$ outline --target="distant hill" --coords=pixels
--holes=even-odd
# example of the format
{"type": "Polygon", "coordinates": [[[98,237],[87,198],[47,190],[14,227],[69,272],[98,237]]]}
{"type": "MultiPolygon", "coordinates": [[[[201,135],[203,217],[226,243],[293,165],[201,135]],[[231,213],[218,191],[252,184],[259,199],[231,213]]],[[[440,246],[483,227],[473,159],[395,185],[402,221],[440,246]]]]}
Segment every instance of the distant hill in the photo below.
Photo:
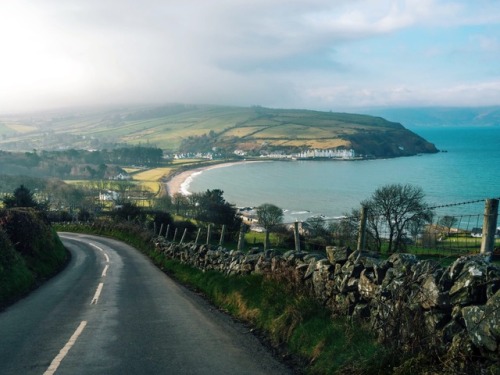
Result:
{"type": "Polygon", "coordinates": [[[399,123],[388,121],[382,118],[365,115],[290,109],[274,109],[259,107],[241,107],[172,104],[158,107],[134,107],[79,111],[68,111],[4,117],[0,119],[0,150],[49,150],[65,148],[100,149],[126,144],[147,144],[171,151],[179,151],[191,147],[207,147],[233,151],[237,149],[250,151],[264,148],[275,151],[282,149],[332,149],[339,148],[354,149],[356,153],[372,157],[392,157],[437,152],[434,146],[399,123]]]}

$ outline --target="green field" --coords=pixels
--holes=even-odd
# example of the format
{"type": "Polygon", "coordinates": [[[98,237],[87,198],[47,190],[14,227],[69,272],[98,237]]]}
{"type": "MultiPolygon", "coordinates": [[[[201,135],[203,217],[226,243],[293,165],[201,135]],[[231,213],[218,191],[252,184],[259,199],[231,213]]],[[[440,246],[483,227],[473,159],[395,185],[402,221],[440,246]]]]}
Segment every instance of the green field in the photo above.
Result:
{"type": "Polygon", "coordinates": [[[192,136],[200,136],[211,132],[220,143],[229,142],[237,148],[239,143],[247,148],[259,147],[263,144],[279,146],[289,146],[315,148],[335,148],[339,146],[350,147],[360,142],[354,138],[359,134],[374,134],[377,139],[383,134],[390,134],[388,141],[394,143],[404,139],[408,142],[418,143],[418,137],[400,124],[390,122],[378,117],[363,115],[302,110],[273,109],[258,107],[240,107],[172,104],[160,107],[136,107],[76,112],[47,114],[36,116],[18,116],[4,119],[0,117],[0,124],[16,123],[17,133],[10,127],[0,126],[0,149],[8,150],[14,147],[28,150],[58,148],[65,145],[74,148],[102,147],[108,144],[146,144],[174,151],[178,149],[183,139],[192,136]]]}

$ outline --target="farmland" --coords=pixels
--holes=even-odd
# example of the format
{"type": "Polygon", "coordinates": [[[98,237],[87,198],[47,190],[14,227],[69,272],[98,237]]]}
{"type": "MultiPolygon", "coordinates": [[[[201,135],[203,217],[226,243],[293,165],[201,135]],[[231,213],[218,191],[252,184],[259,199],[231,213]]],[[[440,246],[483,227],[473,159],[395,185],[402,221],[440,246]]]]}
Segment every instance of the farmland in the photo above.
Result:
{"type": "Polygon", "coordinates": [[[0,150],[51,150],[64,148],[101,149],[126,145],[150,145],[172,152],[181,152],[186,140],[204,136],[210,136],[206,147],[231,150],[289,147],[302,148],[355,148],[357,153],[366,153],[363,149],[365,143],[370,143],[369,150],[374,157],[401,156],[419,153],[436,152],[434,145],[430,144],[398,123],[390,122],[378,117],[364,115],[302,110],[274,109],[259,107],[242,107],[173,104],[157,107],[134,107],[56,112],[11,116],[0,119],[0,150]],[[388,156],[384,150],[392,150],[388,156]]]}

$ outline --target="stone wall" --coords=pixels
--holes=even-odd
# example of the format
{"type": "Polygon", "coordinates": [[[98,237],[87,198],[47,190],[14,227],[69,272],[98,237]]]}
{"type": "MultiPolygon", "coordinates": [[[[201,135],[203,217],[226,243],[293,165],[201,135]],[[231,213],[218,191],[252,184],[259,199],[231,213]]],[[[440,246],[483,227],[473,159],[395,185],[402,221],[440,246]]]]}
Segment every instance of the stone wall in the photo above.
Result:
{"type": "Polygon", "coordinates": [[[419,261],[413,254],[394,254],[385,260],[378,259],[377,254],[354,253],[347,248],[327,247],[325,254],[289,251],[281,255],[271,250],[264,252],[254,249],[246,253],[219,248],[215,249],[202,245],[168,243],[162,238],[157,238],[156,248],[168,257],[173,258],[203,270],[213,270],[233,275],[257,273],[289,275],[287,280],[295,284],[297,288],[308,291],[335,314],[347,315],[367,321],[376,333],[381,342],[410,351],[423,349],[431,351],[455,368],[471,361],[492,373],[499,371],[500,349],[500,269],[480,256],[461,257],[450,266],[445,268],[430,260],[419,261]]]}

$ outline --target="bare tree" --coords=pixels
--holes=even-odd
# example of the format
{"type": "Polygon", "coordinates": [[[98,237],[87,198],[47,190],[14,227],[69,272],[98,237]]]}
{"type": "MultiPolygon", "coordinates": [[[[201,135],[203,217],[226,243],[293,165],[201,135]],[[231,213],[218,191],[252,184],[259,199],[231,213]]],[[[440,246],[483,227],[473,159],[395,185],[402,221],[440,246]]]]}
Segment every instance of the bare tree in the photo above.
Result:
{"type": "Polygon", "coordinates": [[[449,236],[452,228],[454,224],[455,225],[457,221],[456,217],[447,215],[445,215],[439,220],[439,224],[447,230],[447,236],[449,236]]]}
{"type": "Polygon", "coordinates": [[[264,249],[267,249],[269,246],[269,235],[275,228],[283,223],[283,210],[272,204],[266,203],[257,207],[257,216],[259,224],[264,228],[266,232],[265,236],[264,249]]]}
{"type": "Polygon", "coordinates": [[[363,203],[369,210],[369,223],[379,244],[387,240],[388,246],[387,252],[401,251],[405,246],[405,230],[409,228],[409,224],[413,222],[431,222],[433,214],[424,200],[424,194],[422,188],[408,184],[390,184],[377,189],[372,196],[372,197],[363,203]]]}
{"type": "Polygon", "coordinates": [[[306,219],[302,224],[303,229],[306,231],[310,238],[311,237],[320,237],[324,236],[328,233],[326,227],[325,219],[322,217],[318,216],[314,216],[306,219]]]}

